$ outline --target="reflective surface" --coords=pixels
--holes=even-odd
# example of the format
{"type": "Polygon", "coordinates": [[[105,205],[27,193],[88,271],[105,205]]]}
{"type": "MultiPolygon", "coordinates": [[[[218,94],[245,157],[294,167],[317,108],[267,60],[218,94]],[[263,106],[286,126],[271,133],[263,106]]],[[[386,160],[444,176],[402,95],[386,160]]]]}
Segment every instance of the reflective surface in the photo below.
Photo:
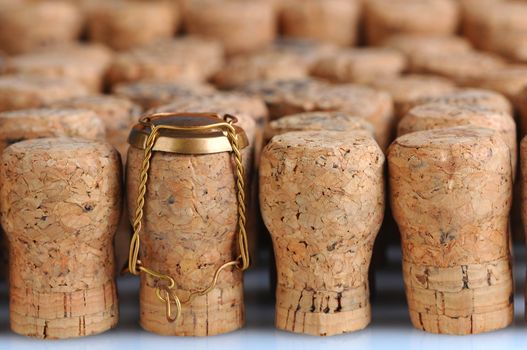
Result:
{"type": "MultiPolygon", "coordinates": [[[[428,350],[441,349],[455,350],[486,349],[525,349],[527,342],[527,326],[523,320],[524,311],[523,286],[525,271],[523,257],[518,257],[516,265],[516,279],[517,289],[515,301],[516,311],[516,320],[514,325],[506,329],[492,333],[461,337],[457,336],[432,335],[413,329],[409,322],[404,299],[400,269],[395,265],[376,274],[376,299],[373,304],[373,322],[366,330],[356,333],[325,338],[298,335],[275,330],[273,326],[273,303],[270,299],[268,271],[260,267],[246,274],[247,327],[234,333],[206,338],[181,338],[157,336],[144,331],[137,325],[138,313],[137,303],[138,297],[138,281],[134,278],[121,278],[118,283],[121,302],[121,318],[119,326],[115,329],[100,335],[79,339],[55,341],[42,341],[29,339],[9,332],[8,322],[7,289],[5,283],[0,283],[0,349],[84,349],[89,350],[123,349],[130,350],[140,349],[151,350],[172,349],[191,350],[210,349],[219,350],[224,349],[265,350],[274,349],[299,350],[324,348],[354,350],[381,349],[424,349],[428,350]]],[[[397,251],[393,254],[397,260],[397,251]]]]}

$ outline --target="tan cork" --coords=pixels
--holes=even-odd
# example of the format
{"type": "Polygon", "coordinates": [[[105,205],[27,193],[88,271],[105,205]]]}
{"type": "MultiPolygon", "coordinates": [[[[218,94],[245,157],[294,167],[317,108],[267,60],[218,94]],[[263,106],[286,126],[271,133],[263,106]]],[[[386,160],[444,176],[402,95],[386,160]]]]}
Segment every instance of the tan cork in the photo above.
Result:
{"type": "Polygon", "coordinates": [[[17,54],[30,52],[46,46],[57,44],[74,42],[79,36],[82,29],[82,15],[77,6],[69,1],[55,1],[46,0],[42,1],[12,1],[0,4],[0,48],[9,54],[17,54]]]}
{"type": "Polygon", "coordinates": [[[510,149],[510,160],[514,175],[515,173],[517,158],[517,148],[516,125],[513,118],[507,113],[489,109],[475,105],[458,106],[438,103],[432,103],[415,107],[408,112],[398,125],[397,131],[397,135],[400,136],[414,132],[428,130],[467,125],[476,126],[493,130],[499,134],[510,149]]]}
{"type": "Polygon", "coordinates": [[[271,121],[265,130],[264,138],[266,145],[274,136],[294,131],[331,131],[350,132],[354,133],[359,132],[373,137],[374,131],[373,125],[364,119],[344,112],[307,112],[283,117],[277,120],[271,121]]]}
{"type": "Polygon", "coordinates": [[[118,54],[108,69],[107,76],[108,83],[112,86],[118,83],[131,82],[142,80],[166,82],[184,81],[201,82],[207,79],[220,69],[223,64],[223,50],[219,42],[188,36],[180,38],[155,42],[118,54]]]}
{"type": "Polygon", "coordinates": [[[523,136],[527,135],[527,86],[525,86],[516,99],[516,103],[519,113],[520,136],[523,138],[523,136]]]}
{"type": "Polygon", "coordinates": [[[213,78],[213,82],[218,88],[225,89],[231,89],[236,88],[253,81],[266,80],[274,80],[293,79],[306,77],[308,73],[308,67],[305,60],[296,55],[289,53],[270,51],[246,55],[232,57],[227,63],[213,78]]]}
{"type": "Polygon", "coordinates": [[[326,55],[334,52],[338,49],[337,46],[327,42],[320,42],[312,39],[304,38],[299,38],[283,37],[274,41],[272,45],[267,48],[269,52],[281,53],[293,55],[303,61],[306,66],[310,67],[320,59],[326,55]]]}
{"type": "Polygon", "coordinates": [[[393,101],[388,93],[376,90],[365,86],[351,84],[331,85],[314,79],[298,79],[296,80],[286,80],[270,82],[258,82],[246,85],[244,91],[261,97],[267,105],[271,120],[279,119],[283,116],[305,112],[324,111],[337,111],[346,112],[363,118],[372,124],[375,129],[375,138],[383,150],[390,142],[394,122],[393,107],[393,101]]]}
{"type": "Polygon", "coordinates": [[[459,7],[457,1],[453,0],[369,0],[364,2],[365,29],[367,40],[370,45],[376,45],[381,43],[387,38],[395,34],[408,34],[441,35],[445,36],[455,34],[459,20],[459,7]]]}
{"type": "Polygon", "coordinates": [[[473,51],[453,54],[447,53],[423,55],[413,62],[415,72],[427,74],[433,74],[446,77],[454,81],[459,85],[464,86],[473,86],[475,81],[484,76],[487,71],[500,69],[505,66],[504,61],[499,57],[493,54],[489,53],[473,51]]]}
{"type": "Polygon", "coordinates": [[[119,219],[121,204],[121,164],[117,153],[109,144],[78,139],[59,138],[30,140],[14,144],[3,152],[0,174],[1,187],[0,205],[3,227],[9,240],[10,262],[9,284],[10,298],[10,325],[14,332],[31,337],[51,339],[77,337],[100,333],[116,326],[118,319],[118,305],[114,278],[113,237],[119,219]]]}
{"type": "Polygon", "coordinates": [[[74,137],[92,140],[104,140],[106,134],[104,125],[101,119],[92,111],[81,109],[55,108],[40,108],[36,109],[27,109],[0,113],[0,152],[10,145],[20,141],[38,138],[59,137],[74,137]]]}
{"type": "Polygon", "coordinates": [[[280,14],[280,24],[284,35],[288,37],[299,38],[307,38],[318,41],[331,43],[340,46],[352,46],[357,42],[361,9],[361,0],[292,0],[285,3],[281,9],[280,14]]]}
{"type": "MultiPolygon", "coordinates": [[[[191,292],[202,290],[210,285],[217,267],[237,257],[237,198],[231,153],[226,152],[196,156],[159,152],[155,152],[152,157],[145,201],[140,257],[144,266],[169,275],[176,280],[175,293],[181,300],[185,300],[191,292]]],[[[181,318],[172,324],[166,320],[165,304],[155,296],[156,281],[141,273],[140,305],[140,323],[145,330],[164,335],[197,336],[213,335],[233,331],[242,327],[244,323],[243,283],[241,271],[227,267],[219,276],[217,285],[211,292],[203,296],[198,296],[189,303],[183,304],[181,318]]],[[[130,146],[127,167],[127,188],[129,213],[134,213],[139,182],[139,174],[145,151],[130,146]]],[[[249,147],[241,150],[247,167],[249,147]]]]}
{"type": "Polygon", "coordinates": [[[406,67],[406,57],[401,53],[395,50],[387,48],[373,48],[360,48],[344,49],[322,57],[313,67],[311,71],[311,75],[336,83],[368,83],[378,78],[396,76],[400,74],[406,67]]]}
{"type": "Polygon", "coordinates": [[[166,39],[172,37],[176,29],[179,22],[179,14],[176,7],[166,1],[155,0],[145,1],[104,0],[102,1],[90,1],[86,6],[87,32],[90,41],[102,43],[116,50],[124,50],[143,45],[161,39],[166,39]]]}
{"type": "Polygon", "coordinates": [[[512,175],[509,148],[498,134],[491,130],[472,126],[449,128],[411,133],[397,139],[390,147],[388,154],[392,210],[401,233],[403,257],[403,276],[411,321],[416,328],[434,333],[463,335],[486,332],[506,327],[513,321],[513,286],[509,240],[509,215],[512,199],[512,175]]]}
{"type": "Polygon", "coordinates": [[[186,3],[185,10],[185,29],[189,34],[217,40],[222,43],[228,55],[248,53],[264,48],[272,42],[277,33],[275,14],[273,3],[267,0],[254,0],[250,1],[240,0],[194,0],[186,3]]]}
{"type": "Polygon", "coordinates": [[[95,93],[102,91],[104,84],[105,73],[112,59],[112,53],[106,47],[99,45],[69,45],[50,48],[46,50],[14,56],[6,60],[4,71],[11,74],[34,75],[53,78],[69,78],[79,82],[85,86],[90,92],[95,93]]]}
{"type": "Polygon", "coordinates": [[[414,107],[420,105],[432,103],[442,103],[459,106],[468,105],[475,105],[489,109],[507,113],[512,116],[513,114],[513,108],[509,100],[501,94],[490,90],[470,88],[463,88],[437,96],[431,96],[419,98],[408,103],[405,110],[401,111],[405,113],[414,107]]]}
{"type": "Polygon", "coordinates": [[[440,96],[455,90],[455,85],[449,80],[441,77],[425,75],[410,74],[402,76],[383,77],[373,80],[368,84],[375,88],[387,92],[391,95],[394,102],[395,115],[397,120],[401,120],[408,109],[408,105],[414,101],[423,98],[440,96]]]}
{"type": "Polygon", "coordinates": [[[167,82],[138,81],[136,82],[119,84],[113,87],[113,94],[118,96],[127,98],[139,105],[145,110],[168,104],[178,99],[198,95],[207,95],[215,92],[214,86],[204,83],[189,83],[167,82]]]}
{"type": "MultiPolygon", "coordinates": [[[[520,145],[520,149],[521,179],[520,183],[521,191],[520,203],[521,219],[523,224],[524,234],[526,238],[527,236],[527,183],[526,184],[527,176],[527,138],[524,137],[521,141],[520,145]]],[[[525,290],[525,302],[527,306],[527,290],[525,290]]]]}
{"type": "Polygon", "coordinates": [[[413,72],[417,70],[419,62],[423,56],[442,54],[455,54],[467,52],[472,49],[471,45],[466,39],[459,36],[441,36],[433,35],[411,34],[397,34],[390,37],[383,41],[382,46],[395,49],[406,55],[409,65],[409,70],[413,72]]]}
{"type": "Polygon", "coordinates": [[[36,76],[6,75],[0,77],[0,112],[5,111],[38,107],[63,99],[88,95],[87,89],[81,84],[75,81],[68,79],[38,77],[36,76]]]}
{"type": "Polygon", "coordinates": [[[265,223],[272,236],[278,277],[276,292],[276,310],[275,323],[277,328],[294,332],[320,336],[340,334],[363,329],[369,324],[371,317],[369,298],[368,271],[374,242],[382,221],[384,212],[384,154],[371,136],[349,133],[322,131],[288,132],[273,138],[263,151],[260,172],[260,205],[265,223]]]}
{"type": "Polygon", "coordinates": [[[504,3],[504,1],[498,0],[461,0],[460,3],[462,10],[463,19],[461,29],[462,34],[478,49],[489,50],[492,48],[491,39],[491,33],[489,23],[490,13],[498,11],[498,6],[504,3]]]}
{"type": "Polygon", "coordinates": [[[509,65],[504,68],[485,72],[485,74],[473,81],[473,86],[478,88],[492,90],[497,92],[507,97],[513,104],[517,105],[517,99],[525,86],[527,86],[527,65],[509,65]]]}

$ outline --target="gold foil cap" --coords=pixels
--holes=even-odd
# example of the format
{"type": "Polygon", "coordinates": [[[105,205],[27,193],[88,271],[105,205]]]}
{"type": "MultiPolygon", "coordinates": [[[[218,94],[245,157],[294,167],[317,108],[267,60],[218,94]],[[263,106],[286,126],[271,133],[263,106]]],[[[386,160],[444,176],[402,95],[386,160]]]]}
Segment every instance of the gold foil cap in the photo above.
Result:
{"type": "Polygon", "coordinates": [[[183,154],[207,154],[233,151],[227,135],[227,125],[230,124],[234,129],[238,138],[238,143],[239,149],[246,148],[249,144],[245,131],[234,124],[238,121],[234,116],[226,115],[222,118],[218,114],[210,113],[159,113],[143,116],[138,123],[132,128],[128,140],[129,145],[145,150],[149,136],[154,128],[158,127],[158,136],[152,149],[154,151],[159,151],[183,154]]]}

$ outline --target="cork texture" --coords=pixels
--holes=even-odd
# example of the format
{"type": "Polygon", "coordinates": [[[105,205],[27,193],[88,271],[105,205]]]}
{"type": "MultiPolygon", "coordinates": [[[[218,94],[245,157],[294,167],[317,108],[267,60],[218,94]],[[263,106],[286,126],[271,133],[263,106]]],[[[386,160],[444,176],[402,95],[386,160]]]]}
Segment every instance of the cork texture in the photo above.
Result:
{"type": "Polygon", "coordinates": [[[449,80],[441,77],[413,74],[409,75],[377,78],[369,83],[372,87],[386,92],[390,94],[394,102],[395,113],[397,120],[401,120],[408,108],[409,103],[422,98],[440,96],[455,90],[455,85],[449,80]]]}
{"type": "Polygon", "coordinates": [[[445,36],[455,34],[459,20],[459,7],[456,0],[369,0],[364,2],[365,29],[367,41],[370,45],[376,45],[381,43],[388,37],[392,35],[402,33],[436,35],[443,35],[445,36]]]}
{"type": "Polygon", "coordinates": [[[422,58],[431,55],[443,55],[465,53],[472,50],[471,44],[466,39],[459,36],[441,36],[433,35],[411,34],[397,34],[387,38],[382,44],[385,47],[395,49],[405,54],[408,60],[410,71],[415,72],[419,66],[419,63],[422,58]]]}
{"type": "Polygon", "coordinates": [[[332,85],[311,79],[299,79],[297,80],[286,80],[271,82],[259,82],[246,85],[244,91],[261,97],[268,106],[271,121],[284,116],[303,112],[326,111],[336,111],[347,112],[365,119],[375,127],[375,138],[383,150],[389,144],[394,123],[393,102],[389,94],[363,86],[350,84],[332,85]]]}
{"type": "MultiPolygon", "coordinates": [[[[527,176],[527,138],[524,137],[521,141],[520,146],[520,161],[521,167],[520,171],[521,177],[519,182],[521,191],[520,198],[520,204],[519,206],[520,210],[521,222],[523,223],[523,227],[525,237],[527,237],[527,186],[526,182],[527,176]]],[[[527,291],[525,291],[525,301],[527,305],[527,291]]]]}
{"type": "Polygon", "coordinates": [[[527,135],[527,85],[522,91],[517,98],[516,103],[519,113],[520,136],[522,137],[526,135],[527,135]]]}
{"type": "Polygon", "coordinates": [[[434,104],[432,103],[418,106],[410,110],[398,125],[397,131],[397,135],[400,136],[413,132],[459,126],[470,125],[495,130],[502,138],[510,150],[510,160],[514,174],[515,174],[517,159],[517,148],[516,125],[513,118],[507,113],[489,109],[475,105],[458,106],[438,103],[434,104]]]}
{"type": "Polygon", "coordinates": [[[94,112],[103,122],[106,130],[106,140],[118,150],[124,162],[128,147],[127,138],[132,127],[138,120],[141,113],[141,108],[126,98],[107,95],[93,95],[54,102],[52,106],[58,108],[69,108],[89,110],[94,112]]]}
{"type": "Polygon", "coordinates": [[[384,212],[384,155],[371,136],[327,131],[288,132],[277,136],[263,150],[260,172],[260,205],[265,223],[272,236],[278,277],[276,292],[276,327],[287,331],[322,336],[339,334],[358,330],[367,326],[371,319],[369,297],[368,272],[374,240],[381,224],[384,212]]]}
{"type": "Polygon", "coordinates": [[[318,41],[331,43],[340,46],[352,46],[357,42],[358,34],[358,27],[361,11],[361,0],[292,0],[285,2],[280,12],[280,24],[285,36],[296,38],[307,38],[318,41]]]}
{"type": "Polygon", "coordinates": [[[157,0],[149,1],[142,1],[134,0],[130,1],[118,0],[104,0],[102,1],[90,1],[86,7],[87,32],[90,41],[102,43],[116,50],[125,50],[152,42],[161,39],[167,39],[173,36],[179,22],[179,14],[176,7],[170,4],[170,2],[157,0]]]}
{"type": "Polygon", "coordinates": [[[189,36],[182,38],[155,42],[118,54],[110,66],[107,75],[108,83],[112,86],[118,83],[139,81],[144,80],[167,82],[182,81],[201,82],[207,79],[220,69],[223,63],[223,49],[218,42],[189,36]]]}
{"type": "Polygon", "coordinates": [[[431,96],[419,98],[408,103],[406,113],[415,106],[432,103],[442,103],[459,106],[468,105],[475,105],[498,111],[507,113],[512,116],[513,114],[513,108],[509,100],[499,93],[490,90],[470,88],[463,88],[438,96],[431,96]]]}
{"type": "Polygon", "coordinates": [[[139,105],[146,110],[163,105],[168,104],[172,101],[191,96],[202,95],[207,95],[216,91],[213,86],[205,83],[188,83],[166,82],[138,81],[139,82],[125,83],[116,85],[113,89],[113,94],[127,98],[139,105]]]}
{"type": "Polygon", "coordinates": [[[277,120],[271,121],[267,127],[264,136],[266,145],[274,136],[294,131],[335,131],[357,133],[361,133],[374,137],[374,130],[373,125],[362,118],[354,116],[348,113],[342,112],[309,112],[286,116],[277,120]]]}
{"type": "Polygon", "coordinates": [[[320,59],[326,55],[334,52],[337,50],[337,46],[327,42],[320,42],[312,39],[304,38],[299,38],[284,37],[276,39],[268,49],[268,51],[293,55],[302,60],[309,68],[320,59]]]}
{"type": "Polygon", "coordinates": [[[464,53],[450,54],[438,54],[422,55],[418,60],[414,61],[414,67],[416,72],[427,74],[433,74],[445,77],[451,79],[461,86],[471,86],[479,79],[484,76],[486,71],[496,70],[504,67],[505,63],[501,58],[493,54],[483,52],[469,51],[464,53]]]}
{"type": "Polygon", "coordinates": [[[37,2],[13,1],[0,4],[0,46],[2,50],[10,54],[17,54],[29,52],[45,46],[62,43],[71,42],[77,39],[81,32],[82,26],[82,16],[78,8],[70,2],[66,1],[51,1],[47,0],[37,2]],[[35,23],[39,24],[37,27],[35,23]]]}
{"type": "Polygon", "coordinates": [[[338,51],[333,54],[329,54],[320,59],[314,66],[311,71],[311,75],[336,83],[346,83],[350,82],[359,83],[367,83],[379,77],[386,77],[399,75],[406,67],[406,59],[403,54],[395,50],[387,48],[352,48],[338,51]]]}
{"type": "Polygon", "coordinates": [[[232,89],[253,81],[266,80],[275,80],[294,79],[306,77],[308,73],[308,67],[306,61],[295,55],[287,53],[268,51],[266,52],[234,57],[228,61],[226,65],[212,78],[215,85],[222,89],[232,89]]]}
{"type": "Polygon", "coordinates": [[[30,76],[12,75],[0,76],[0,111],[5,111],[38,107],[45,105],[58,100],[75,97],[88,95],[87,89],[81,84],[75,81],[68,79],[50,78],[30,76]]]}
{"type": "Polygon", "coordinates": [[[509,215],[512,198],[512,173],[509,150],[503,139],[492,130],[470,126],[418,132],[399,137],[390,147],[388,155],[392,210],[401,233],[403,257],[403,274],[407,299],[412,323],[416,328],[434,333],[451,334],[469,334],[487,332],[508,326],[513,321],[513,284],[511,266],[509,230],[509,215]]]}
{"type": "MultiPolygon", "coordinates": [[[[175,293],[184,301],[191,292],[204,289],[210,284],[217,267],[237,257],[237,202],[232,157],[228,152],[196,156],[155,152],[152,157],[145,203],[140,258],[145,266],[173,277],[176,282],[175,293]]],[[[164,303],[157,299],[155,292],[156,282],[142,273],[140,295],[140,323],[145,330],[164,335],[205,336],[229,332],[241,328],[244,323],[244,311],[242,274],[239,270],[228,268],[220,274],[216,287],[209,293],[183,305],[181,318],[176,323],[170,323],[166,320],[164,303]]],[[[127,188],[129,213],[134,213],[138,188],[139,175],[144,151],[130,146],[127,167],[127,188]]],[[[245,148],[242,154],[248,162],[247,153],[249,149],[245,148]]]]}
{"type": "Polygon", "coordinates": [[[272,2],[267,0],[255,0],[251,1],[239,0],[194,0],[186,3],[185,10],[185,28],[188,33],[220,41],[228,55],[248,53],[263,48],[271,43],[276,35],[276,23],[274,6],[272,2]]]}
{"type": "Polygon", "coordinates": [[[504,68],[496,70],[485,72],[485,74],[473,82],[474,87],[491,90],[495,91],[507,97],[511,102],[516,103],[516,100],[521,93],[524,87],[527,86],[527,65],[509,65],[504,68]]]}
{"type": "Polygon", "coordinates": [[[44,51],[40,51],[14,56],[6,60],[4,69],[6,73],[26,75],[34,75],[52,78],[68,78],[82,83],[90,92],[95,93],[101,91],[104,86],[104,79],[106,70],[109,65],[112,58],[112,54],[107,48],[97,45],[78,45],[70,46],[54,47],[44,51]]]}
{"type": "Polygon", "coordinates": [[[92,111],[80,109],[56,108],[39,108],[37,109],[29,109],[5,112],[0,113],[0,151],[13,144],[21,141],[38,138],[61,137],[72,137],[81,138],[89,140],[104,140],[106,134],[104,125],[101,119],[92,111]]]}
{"type": "Polygon", "coordinates": [[[13,332],[32,337],[50,339],[77,337],[100,333],[116,326],[118,319],[118,307],[114,274],[114,264],[112,239],[119,217],[121,205],[121,165],[117,152],[108,144],[78,139],[63,138],[30,140],[11,145],[2,155],[0,202],[2,225],[9,240],[10,262],[9,286],[10,290],[10,324],[13,332]]]}

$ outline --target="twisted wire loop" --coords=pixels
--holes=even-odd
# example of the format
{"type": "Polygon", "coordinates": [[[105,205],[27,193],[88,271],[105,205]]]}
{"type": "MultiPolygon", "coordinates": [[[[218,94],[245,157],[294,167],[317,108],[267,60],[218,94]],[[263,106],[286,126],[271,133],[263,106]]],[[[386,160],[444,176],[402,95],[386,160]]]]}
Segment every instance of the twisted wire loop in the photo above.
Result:
{"type": "Polygon", "coordinates": [[[208,125],[184,127],[168,125],[157,125],[152,122],[153,118],[174,115],[170,113],[159,113],[141,118],[140,122],[148,125],[151,131],[146,141],[143,160],[141,165],[140,178],[133,227],[133,234],[130,245],[128,267],[130,273],[138,275],[142,272],[157,280],[155,292],[158,299],[165,303],[165,311],[168,322],[175,322],[180,318],[182,311],[182,306],[193,301],[195,297],[205,295],[214,289],[222,271],[229,267],[235,267],[242,271],[248,268],[250,264],[250,260],[246,227],[246,219],[245,172],[237,132],[233,125],[238,120],[232,115],[224,115],[224,121],[208,125]],[[140,233],[142,229],[142,224],[150,163],[154,147],[162,129],[178,131],[204,131],[214,129],[219,129],[223,130],[231,146],[234,158],[236,183],[238,224],[238,241],[239,255],[235,260],[227,262],[217,268],[211,282],[206,288],[191,292],[187,298],[183,301],[172,291],[176,284],[174,278],[169,275],[148,268],[139,260],[140,246],[140,233]],[[176,311],[174,316],[171,304],[175,305],[176,311]]]}

